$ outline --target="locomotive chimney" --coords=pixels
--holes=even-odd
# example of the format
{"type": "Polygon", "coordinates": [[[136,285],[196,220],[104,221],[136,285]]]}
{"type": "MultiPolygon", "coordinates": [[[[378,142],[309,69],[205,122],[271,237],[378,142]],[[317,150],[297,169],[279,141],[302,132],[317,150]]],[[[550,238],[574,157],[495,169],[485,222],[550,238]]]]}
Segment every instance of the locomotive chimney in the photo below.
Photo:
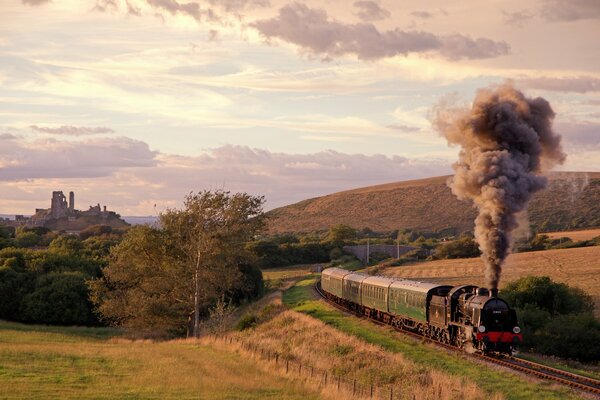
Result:
{"type": "Polygon", "coordinates": [[[498,297],[498,289],[496,288],[492,288],[494,289],[490,289],[490,297],[498,297]]]}

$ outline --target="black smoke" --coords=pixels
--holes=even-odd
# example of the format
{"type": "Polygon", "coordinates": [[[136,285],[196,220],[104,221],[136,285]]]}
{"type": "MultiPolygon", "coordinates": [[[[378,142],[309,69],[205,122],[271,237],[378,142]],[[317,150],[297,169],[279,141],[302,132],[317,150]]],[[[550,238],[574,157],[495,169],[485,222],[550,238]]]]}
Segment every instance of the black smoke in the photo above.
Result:
{"type": "Polygon", "coordinates": [[[547,179],[542,172],[564,162],[566,156],[561,147],[561,137],[552,130],[552,123],[555,115],[548,101],[540,97],[531,99],[508,84],[497,87],[479,90],[471,108],[466,110],[451,110],[443,107],[437,110],[435,124],[451,145],[461,145],[459,159],[453,166],[455,173],[449,184],[454,194],[461,199],[471,199],[479,212],[475,222],[475,237],[482,252],[487,284],[490,289],[498,288],[503,263],[510,252],[513,242],[513,232],[519,225],[518,215],[525,211],[533,194],[547,186],[547,179]]]}

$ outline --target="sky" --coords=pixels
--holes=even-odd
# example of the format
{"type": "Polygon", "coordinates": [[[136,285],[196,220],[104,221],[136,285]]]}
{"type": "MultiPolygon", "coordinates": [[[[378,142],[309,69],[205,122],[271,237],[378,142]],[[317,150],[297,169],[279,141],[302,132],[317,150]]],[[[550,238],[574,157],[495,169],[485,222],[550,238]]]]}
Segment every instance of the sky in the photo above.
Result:
{"type": "Polygon", "coordinates": [[[341,190],[403,180],[450,174],[458,153],[432,126],[432,112],[443,103],[468,107],[479,89],[509,82],[530,97],[545,97],[556,113],[554,129],[561,134],[568,157],[561,170],[600,172],[600,2],[596,0],[443,1],[329,0],[295,2],[284,0],[1,0],[0,5],[0,214],[32,214],[35,208],[49,207],[52,190],[76,192],[76,208],[83,209],[100,202],[123,215],[155,215],[167,208],[180,207],[186,193],[220,189],[266,196],[266,210],[341,190]]]}

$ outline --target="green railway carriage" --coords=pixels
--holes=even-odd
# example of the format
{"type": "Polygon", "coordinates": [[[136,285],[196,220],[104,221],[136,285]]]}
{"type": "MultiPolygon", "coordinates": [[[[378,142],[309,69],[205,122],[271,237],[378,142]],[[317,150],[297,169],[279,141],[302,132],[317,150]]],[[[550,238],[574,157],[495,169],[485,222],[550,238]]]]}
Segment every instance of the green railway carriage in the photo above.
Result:
{"type": "Polygon", "coordinates": [[[369,276],[361,273],[351,273],[344,276],[343,279],[343,294],[342,299],[361,305],[362,303],[362,289],[361,291],[362,282],[369,276]]]}
{"type": "MultiPolygon", "coordinates": [[[[452,286],[423,282],[419,282],[408,280],[395,280],[389,287],[389,300],[388,302],[389,312],[393,314],[404,315],[416,321],[423,322],[428,322],[430,317],[428,314],[429,304],[435,295],[437,301],[438,296],[447,294],[452,286]]],[[[436,319],[441,318],[446,319],[445,312],[439,315],[436,312],[436,319]]]]}
{"type": "Polygon", "coordinates": [[[362,305],[369,308],[388,313],[388,292],[390,285],[395,281],[392,279],[380,276],[370,276],[362,281],[362,305]]]}
{"type": "Polygon", "coordinates": [[[343,277],[351,273],[350,271],[339,268],[328,268],[322,271],[321,278],[321,285],[322,289],[340,298],[343,298],[342,285],[343,277]]]}

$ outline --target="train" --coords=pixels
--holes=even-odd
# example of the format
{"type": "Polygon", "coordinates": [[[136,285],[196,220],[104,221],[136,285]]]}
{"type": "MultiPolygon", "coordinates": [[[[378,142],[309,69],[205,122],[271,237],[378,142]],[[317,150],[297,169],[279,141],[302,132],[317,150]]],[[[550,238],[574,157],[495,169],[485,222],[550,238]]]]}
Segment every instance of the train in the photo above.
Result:
{"type": "Polygon", "coordinates": [[[458,347],[470,353],[497,353],[511,355],[516,351],[523,338],[515,310],[509,307],[508,303],[497,296],[497,292],[473,285],[463,285],[457,286],[365,274],[332,267],[322,271],[320,282],[321,289],[326,297],[348,309],[403,330],[412,332],[442,343],[458,347]]]}

